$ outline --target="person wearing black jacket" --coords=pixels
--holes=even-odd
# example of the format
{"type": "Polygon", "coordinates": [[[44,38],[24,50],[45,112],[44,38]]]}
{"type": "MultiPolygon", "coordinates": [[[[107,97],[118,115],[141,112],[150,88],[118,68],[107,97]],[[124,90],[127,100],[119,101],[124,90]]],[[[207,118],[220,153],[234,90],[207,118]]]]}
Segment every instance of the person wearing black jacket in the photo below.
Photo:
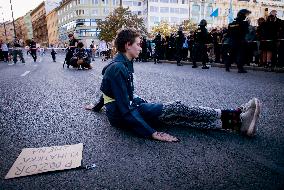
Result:
{"type": "Polygon", "coordinates": [[[268,67],[270,71],[273,71],[275,66],[276,66],[277,60],[277,47],[279,35],[281,27],[281,20],[275,16],[277,12],[274,10],[272,10],[266,21],[265,26],[265,34],[267,42],[266,41],[267,57],[267,62],[266,66],[268,67]]]}
{"type": "Polygon", "coordinates": [[[76,48],[77,48],[77,45],[79,41],[76,39],[75,38],[73,34],[71,32],[69,35],[68,33],[69,40],[69,44],[66,55],[65,59],[67,66],[68,69],[70,67],[68,66],[72,63],[70,63],[71,59],[72,58],[76,48]]]}
{"type": "Polygon", "coordinates": [[[162,57],[162,38],[160,32],[156,35],[156,36],[154,40],[153,41],[155,44],[155,48],[154,63],[157,64],[155,63],[160,63],[160,61],[162,57]]]}
{"type": "Polygon", "coordinates": [[[193,64],[192,68],[196,68],[198,67],[196,63],[200,58],[202,62],[202,69],[209,69],[209,68],[206,64],[208,60],[207,48],[206,44],[208,43],[209,35],[209,34],[206,28],[207,22],[207,21],[203,19],[203,20],[200,21],[199,27],[196,31],[194,35],[195,39],[194,38],[193,55],[193,64]]]}
{"type": "Polygon", "coordinates": [[[182,51],[184,40],[185,42],[185,37],[182,31],[180,29],[177,34],[176,41],[175,40],[176,48],[176,56],[177,66],[183,66],[183,64],[181,63],[182,57],[182,55],[183,51],[182,51]]]}
{"type": "Polygon", "coordinates": [[[33,38],[32,38],[30,42],[29,41],[30,54],[32,57],[34,61],[35,62],[36,62],[37,56],[37,50],[36,43],[33,38]]]}
{"type": "Polygon", "coordinates": [[[71,60],[71,64],[76,67],[84,69],[86,68],[88,69],[92,69],[91,64],[90,66],[91,60],[91,59],[88,52],[84,47],[84,44],[81,42],[79,42],[73,56],[71,60]]]}
{"type": "MultiPolygon", "coordinates": [[[[118,52],[114,58],[102,71],[103,77],[100,89],[103,94],[103,99],[107,117],[112,126],[126,128],[130,129],[140,136],[157,140],[169,142],[177,142],[178,138],[163,132],[158,132],[154,127],[161,124],[164,125],[192,127],[203,129],[224,129],[231,130],[242,133],[248,136],[254,136],[257,130],[256,123],[260,113],[260,103],[257,98],[253,98],[247,103],[236,109],[229,109],[225,110],[202,107],[187,106],[178,101],[171,103],[149,103],[141,98],[134,95],[134,87],[132,73],[129,69],[132,65],[133,59],[137,58],[141,50],[140,43],[140,35],[135,29],[122,29],[117,35],[115,41],[115,45],[118,52]]],[[[93,110],[94,105],[88,105],[84,108],[88,110],[93,110]]]]}
{"type": "Polygon", "coordinates": [[[238,13],[236,18],[233,22],[229,24],[228,29],[228,35],[227,33],[230,43],[230,52],[231,52],[230,56],[232,57],[231,59],[235,61],[237,65],[238,71],[238,73],[247,73],[243,66],[245,62],[245,56],[244,47],[246,47],[246,42],[245,38],[247,34],[249,31],[249,22],[246,20],[250,13],[251,13],[249,10],[245,9],[241,9],[238,13]]]}

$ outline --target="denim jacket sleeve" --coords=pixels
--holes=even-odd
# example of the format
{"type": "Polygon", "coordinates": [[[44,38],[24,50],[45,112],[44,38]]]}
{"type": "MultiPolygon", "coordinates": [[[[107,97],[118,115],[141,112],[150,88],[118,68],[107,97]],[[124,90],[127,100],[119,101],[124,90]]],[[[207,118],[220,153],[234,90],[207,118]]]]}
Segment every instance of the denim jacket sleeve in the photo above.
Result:
{"type": "Polygon", "coordinates": [[[111,85],[112,93],[116,102],[117,105],[120,112],[123,117],[124,121],[126,121],[137,134],[145,137],[149,137],[156,131],[147,124],[141,115],[136,109],[131,106],[130,105],[130,101],[128,96],[128,92],[127,83],[129,79],[122,70],[118,70],[115,74],[110,81],[111,81],[111,85]]]}

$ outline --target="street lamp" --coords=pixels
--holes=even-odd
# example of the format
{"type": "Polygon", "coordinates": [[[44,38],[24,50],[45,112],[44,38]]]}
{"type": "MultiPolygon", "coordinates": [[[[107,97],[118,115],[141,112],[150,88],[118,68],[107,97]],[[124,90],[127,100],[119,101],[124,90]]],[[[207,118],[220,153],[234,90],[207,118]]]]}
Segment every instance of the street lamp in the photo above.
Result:
{"type": "Polygon", "coordinates": [[[14,31],[14,35],[15,39],[17,36],[16,35],[15,22],[14,18],[13,13],[12,3],[11,0],[10,0],[11,10],[13,22],[14,31]]]}

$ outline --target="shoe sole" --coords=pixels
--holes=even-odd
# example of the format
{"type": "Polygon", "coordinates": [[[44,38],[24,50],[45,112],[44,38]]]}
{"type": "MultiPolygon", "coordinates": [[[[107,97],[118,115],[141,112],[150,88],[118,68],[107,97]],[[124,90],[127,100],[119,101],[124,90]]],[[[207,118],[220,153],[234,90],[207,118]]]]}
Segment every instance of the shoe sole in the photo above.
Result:
{"type": "Polygon", "coordinates": [[[256,134],[257,128],[256,124],[258,117],[259,119],[260,111],[260,102],[256,97],[255,100],[255,107],[256,105],[254,115],[249,127],[246,133],[248,137],[249,136],[251,137],[254,136],[256,134]]]}

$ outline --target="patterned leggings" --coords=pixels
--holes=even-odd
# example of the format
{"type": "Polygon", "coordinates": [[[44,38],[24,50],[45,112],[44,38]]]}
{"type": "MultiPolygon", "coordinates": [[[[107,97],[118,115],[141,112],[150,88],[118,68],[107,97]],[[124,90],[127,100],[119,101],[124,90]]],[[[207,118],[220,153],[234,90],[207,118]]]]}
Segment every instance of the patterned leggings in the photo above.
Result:
{"type": "Polygon", "coordinates": [[[159,121],[160,121],[165,124],[171,126],[184,126],[203,129],[220,129],[221,127],[221,110],[211,108],[203,107],[190,107],[185,105],[180,102],[172,102],[174,103],[169,103],[163,104],[162,114],[159,117],[159,121]]]}

